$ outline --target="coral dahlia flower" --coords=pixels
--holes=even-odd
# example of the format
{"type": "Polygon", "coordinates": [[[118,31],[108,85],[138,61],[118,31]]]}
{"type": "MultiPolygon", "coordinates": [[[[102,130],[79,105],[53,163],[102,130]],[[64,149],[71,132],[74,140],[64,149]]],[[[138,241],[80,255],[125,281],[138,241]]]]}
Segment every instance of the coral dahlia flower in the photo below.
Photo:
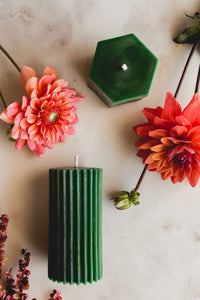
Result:
{"type": "Polygon", "coordinates": [[[141,138],[135,144],[139,149],[137,155],[143,159],[143,161],[147,166],[148,170],[159,172],[163,180],[170,178],[173,183],[182,182],[186,177],[193,188],[196,185],[200,176],[200,96],[197,92],[183,111],[178,101],[174,98],[172,94],[168,92],[166,96],[164,108],[160,107],[160,106],[154,109],[150,108],[144,108],[143,113],[147,119],[147,123],[136,126],[133,128],[141,138]]]}
{"type": "Polygon", "coordinates": [[[36,73],[32,68],[25,66],[21,68],[21,83],[26,92],[28,97],[24,96],[21,102],[15,102],[9,105],[0,115],[0,119],[8,123],[12,124],[11,137],[16,141],[15,146],[18,151],[26,145],[39,157],[44,154],[46,147],[52,149],[54,144],[65,141],[65,136],[74,133],[74,124],[78,122],[78,118],[75,112],[77,108],[73,105],[84,97],[76,95],[76,90],[67,88],[68,83],[62,79],[57,80],[59,74],[48,64],[43,73],[41,78],[38,78],[36,73]]]}

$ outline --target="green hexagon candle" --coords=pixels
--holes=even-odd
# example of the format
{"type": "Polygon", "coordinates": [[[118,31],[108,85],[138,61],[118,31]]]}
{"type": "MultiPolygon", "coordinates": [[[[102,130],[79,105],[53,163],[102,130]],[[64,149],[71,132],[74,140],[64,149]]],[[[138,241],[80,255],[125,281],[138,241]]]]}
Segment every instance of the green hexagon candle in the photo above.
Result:
{"type": "Polygon", "coordinates": [[[54,168],[49,170],[49,244],[48,267],[48,275],[50,280],[71,284],[75,283],[79,285],[81,283],[86,284],[87,282],[91,283],[102,278],[102,169],[95,168],[54,168]]]}
{"type": "Polygon", "coordinates": [[[158,61],[155,55],[133,34],[126,35],[98,42],[95,54],[89,76],[88,84],[103,100],[110,107],[139,99],[149,94],[152,82],[158,61]]]}

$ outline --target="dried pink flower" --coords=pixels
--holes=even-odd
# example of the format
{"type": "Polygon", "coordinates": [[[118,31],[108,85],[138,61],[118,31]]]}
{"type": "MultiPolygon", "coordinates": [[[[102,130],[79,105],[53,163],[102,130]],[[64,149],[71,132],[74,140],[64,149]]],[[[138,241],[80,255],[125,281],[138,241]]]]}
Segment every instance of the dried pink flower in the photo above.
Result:
{"type": "Polygon", "coordinates": [[[0,119],[8,123],[12,124],[11,136],[16,142],[15,146],[18,151],[26,145],[40,158],[45,152],[45,147],[52,149],[54,144],[65,141],[65,136],[72,134],[75,132],[73,125],[78,122],[78,118],[75,112],[76,110],[75,103],[83,99],[83,96],[76,96],[76,90],[67,88],[68,83],[62,79],[57,80],[59,74],[48,64],[43,73],[41,79],[38,78],[36,73],[32,68],[25,66],[21,68],[21,83],[23,87],[28,95],[28,97],[23,97],[22,102],[15,102],[9,105],[0,115],[0,119]]]}
{"type": "MultiPolygon", "coordinates": [[[[28,299],[28,294],[24,293],[24,290],[29,290],[29,280],[28,276],[30,275],[30,270],[29,272],[28,267],[30,260],[30,252],[24,249],[21,250],[23,257],[19,261],[19,268],[17,272],[17,280],[15,281],[11,273],[12,272],[12,268],[5,272],[4,276],[2,276],[2,268],[5,263],[4,260],[5,256],[4,250],[2,250],[4,247],[4,243],[7,238],[7,233],[8,218],[6,214],[5,214],[0,217],[0,300],[24,300],[28,299]]],[[[51,295],[50,293],[50,300],[62,300],[61,294],[54,289],[51,295]]],[[[36,300],[34,297],[32,300],[36,300]]]]}

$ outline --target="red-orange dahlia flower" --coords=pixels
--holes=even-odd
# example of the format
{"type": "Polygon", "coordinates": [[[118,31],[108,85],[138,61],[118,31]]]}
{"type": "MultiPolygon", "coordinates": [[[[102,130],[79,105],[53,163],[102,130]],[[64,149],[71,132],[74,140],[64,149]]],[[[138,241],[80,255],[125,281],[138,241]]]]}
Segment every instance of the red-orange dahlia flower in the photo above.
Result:
{"type": "Polygon", "coordinates": [[[163,180],[170,178],[173,183],[182,182],[186,176],[192,187],[196,186],[200,176],[200,96],[197,92],[183,111],[178,101],[174,98],[172,94],[168,92],[166,96],[164,108],[160,107],[160,106],[155,109],[149,108],[144,108],[143,113],[149,122],[136,126],[133,128],[141,138],[135,144],[139,149],[137,155],[143,159],[143,161],[147,166],[148,170],[160,172],[163,180]]]}
{"type": "Polygon", "coordinates": [[[83,96],[76,96],[76,89],[67,89],[68,83],[62,79],[57,80],[59,74],[48,64],[43,73],[41,79],[38,78],[36,73],[32,68],[24,66],[21,70],[21,83],[23,87],[28,95],[28,97],[23,97],[22,102],[15,102],[8,106],[0,115],[0,119],[8,123],[13,124],[11,133],[11,137],[16,141],[16,149],[19,150],[27,144],[30,149],[39,157],[45,152],[45,147],[52,149],[54,144],[65,141],[65,135],[74,134],[74,124],[78,122],[78,118],[75,112],[77,108],[73,105],[78,101],[82,100],[83,96]]]}

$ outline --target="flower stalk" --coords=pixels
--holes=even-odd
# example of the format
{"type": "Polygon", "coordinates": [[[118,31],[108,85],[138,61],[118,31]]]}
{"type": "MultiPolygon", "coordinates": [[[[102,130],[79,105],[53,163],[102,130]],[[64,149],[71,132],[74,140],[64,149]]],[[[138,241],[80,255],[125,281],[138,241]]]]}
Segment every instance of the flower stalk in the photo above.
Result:
{"type": "Polygon", "coordinates": [[[20,73],[21,69],[18,65],[13,58],[6,50],[2,45],[0,45],[0,49],[6,56],[11,62],[20,73]]]}
{"type": "Polygon", "coordinates": [[[0,97],[2,101],[4,107],[6,110],[7,106],[5,100],[1,91],[0,89],[0,97]]]}
{"type": "MultiPolygon", "coordinates": [[[[135,188],[131,191],[131,193],[125,191],[123,192],[119,192],[113,195],[112,200],[114,200],[115,207],[118,209],[125,209],[130,208],[131,204],[138,205],[139,201],[137,200],[140,195],[141,194],[137,192],[143,180],[147,170],[148,165],[146,163],[137,183],[135,188]],[[131,197],[133,200],[134,194],[137,198],[136,201],[131,201],[131,197]]],[[[188,68],[189,63],[196,48],[198,44],[198,42],[196,42],[192,47],[185,65],[180,79],[176,90],[174,96],[174,98],[176,98],[180,89],[183,80],[185,75],[188,68]]],[[[200,74],[200,65],[199,67],[195,88],[195,92],[196,94],[199,90],[200,74]]]]}

